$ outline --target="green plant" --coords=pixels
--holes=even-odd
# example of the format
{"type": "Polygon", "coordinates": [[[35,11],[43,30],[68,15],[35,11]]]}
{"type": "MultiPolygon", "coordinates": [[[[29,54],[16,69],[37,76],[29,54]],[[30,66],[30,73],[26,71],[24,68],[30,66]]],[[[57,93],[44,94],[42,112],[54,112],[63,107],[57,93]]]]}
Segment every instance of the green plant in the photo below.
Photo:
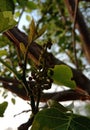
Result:
{"type": "MultiPolygon", "coordinates": [[[[25,123],[18,127],[18,130],[27,130],[31,125],[31,130],[71,130],[75,129],[80,130],[80,129],[85,130],[90,130],[90,118],[75,114],[69,106],[65,107],[60,104],[60,101],[77,100],[90,100],[90,80],[82,72],[86,70],[87,62],[85,65],[83,61],[85,57],[83,51],[80,39],[82,40],[87,53],[89,56],[89,50],[90,45],[88,43],[90,42],[89,31],[89,27],[85,24],[84,19],[82,14],[84,9],[89,9],[87,2],[70,1],[66,0],[62,1],[53,0],[53,3],[49,0],[42,1],[34,0],[36,1],[24,0],[1,0],[0,5],[0,40],[0,80],[1,82],[0,87],[7,89],[12,92],[18,94],[16,95],[30,102],[31,114],[29,120],[25,123]],[[26,17],[30,24],[29,27],[23,26],[25,33],[21,32],[18,28],[21,19],[24,12],[26,13],[26,17]],[[52,88],[52,84],[58,85],[57,88],[64,86],[68,88],[68,90],[50,93],[45,93],[44,90],[46,91],[52,88]],[[57,54],[61,54],[62,57],[64,53],[67,57],[68,62],[70,65],[74,65],[74,68],[63,62],[63,60],[56,58],[57,54]],[[38,11],[40,17],[38,18],[36,24],[34,18],[29,15],[30,11],[38,11]],[[40,109],[40,102],[48,103],[40,109]],[[53,49],[53,42],[57,44],[57,48],[53,49]],[[72,17],[73,23],[70,19],[70,17],[68,14],[68,10],[72,17]],[[64,7],[66,2],[67,8],[64,7]],[[76,33],[78,28],[79,34],[76,33]],[[19,20],[16,22],[15,18],[19,20]],[[79,7],[81,7],[81,13],[79,7]]],[[[7,106],[8,102],[4,102],[0,104],[0,115],[2,118],[4,113],[7,106]]],[[[87,13],[86,22],[89,23],[88,17],[89,13],[87,13]]],[[[14,105],[15,103],[15,99],[11,98],[14,105]]],[[[3,97],[6,98],[5,91],[4,92],[3,97]]]]}

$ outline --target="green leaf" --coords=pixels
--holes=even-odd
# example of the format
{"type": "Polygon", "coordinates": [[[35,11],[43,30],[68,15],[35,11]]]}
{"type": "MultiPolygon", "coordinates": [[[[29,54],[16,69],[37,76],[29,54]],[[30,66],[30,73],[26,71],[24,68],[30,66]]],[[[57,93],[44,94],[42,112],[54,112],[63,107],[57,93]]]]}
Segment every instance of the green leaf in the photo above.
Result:
{"type": "Polygon", "coordinates": [[[3,95],[1,95],[4,99],[8,97],[8,95],[6,91],[6,90],[1,94],[3,95]]]}
{"type": "Polygon", "coordinates": [[[13,18],[12,12],[10,11],[3,11],[5,12],[0,12],[0,33],[7,30],[8,29],[9,29],[15,26],[17,23],[13,18]]]}
{"type": "Polygon", "coordinates": [[[4,102],[0,104],[0,117],[1,117],[5,116],[3,115],[8,105],[8,103],[6,102],[4,102]]]}
{"type": "Polygon", "coordinates": [[[49,109],[45,109],[37,113],[37,115],[36,115],[33,123],[32,126],[31,130],[90,130],[90,119],[86,117],[73,114],[74,113],[64,113],[55,108],[51,108],[49,109]]]}
{"type": "Polygon", "coordinates": [[[26,16],[26,20],[30,22],[31,18],[31,16],[27,15],[26,16]]]}
{"type": "Polygon", "coordinates": [[[16,101],[14,98],[11,98],[11,102],[15,105],[16,101]]]}
{"type": "Polygon", "coordinates": [[[72,80],[73,76],[72,70],[67,66],[65,65],[55,65],[55,66],[53,70],[54,74],[53,73],[52,78],[56,84],[61,85],[63,85],[67,87],[72,88],[74,89],[76,86],[75,81],[72,80]]]}
{"type": "Polygon", "coordinates": [[[13,0],[0,0],[0,12],[6,11],[10,11],[14,12],[15,6],[13,0]]]}
{"type": "Polygon", "coordinates": [[[26,50],[24,43],[20,42],[20,49],[23,54],[25,54],[26,50]]]}
{"type": "Polygon", "coordinates": [[[0,57],[6,55],[7,55],[7,51],[5,50],[0,50],[0,57]]]}
{"type": "Polygon", "coordinates": [[[30,44],[34,39],[35,37],[36,29],[34,19],[32,19],[30,26],[30,31],[28,36],[28,40],[30,44]]]}
{"type": "Polygon", "coordinates": [[[23,7],[25,7],[27,2],[27,0],[17,0],[18,4],[23,7]]]}
{"type": "Polygon", "coordinates": [[[38,32],[37,37],[39,37],[46,31],[47,27],[48,26],[43,26],[38,32]]]}
{"type": "Polygon", "coordinates": [[[30,9],[32,9],[32,10],[37,8],[37,4],[36,3],[32,1],[28,1],[27,3],[27,7],[30,9]]]}
{"type": "Polygon", "coordinates": [[[14,17],[17,18],[20,16],[20,11],[16,11],[18,12],[15,12],[14,17]]]}

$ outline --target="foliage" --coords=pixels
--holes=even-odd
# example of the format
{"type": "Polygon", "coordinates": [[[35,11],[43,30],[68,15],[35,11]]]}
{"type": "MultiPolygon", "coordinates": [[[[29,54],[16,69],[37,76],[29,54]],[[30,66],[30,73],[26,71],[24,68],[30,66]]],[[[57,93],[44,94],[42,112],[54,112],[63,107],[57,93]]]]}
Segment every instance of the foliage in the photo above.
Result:
{"type": "MultiPolygon", "coordinates": [[[[50,1],[52,0],[33,0],[35,1],[27,0],[0,0],[0,47],[0,88],[6,88],[6,90],[9,85],[8,91],[15,86],[15,91],[18,96],[18,92],[24,90],[24,94],[29,98],[30,104],[30,108],[32,112],[29,120],[23,127],[23,129],[28,129],[32,124],[31,130],[54,130],[52,129],[59,130],[70,130],[75,129],[90,130],[90,118],[86,117],[80,115],[74,114],[72,110],[67,108],[63,106],[58,102],[50,100],[47,103],[47,108],[40,110],[40,102],[42,98],[44,91],[52,88],[52,84],[57,84],[60,88],[63,84],[63,86],[67,87],[71,90],[77,91],[77,84],[74,80],[75,76],[73,74],[73,69],[65,63],[61,64],[58,63],[54,64],[55,58],[51,59],[52,57],[52,52],[55,57],[60,56],[62,61],[67,62],[75,67],[78,73],[80,69],[81,71],[85,71],[85,67],[88,65],[84,63],[85,56],[83,55],[83,51],[81,46],[80,35],[77,30],[73,35],[72,31],[76,29],[73,28],[73,24],[70,18],[67,8],[65,8],[65,3],[61,0],[60,1],[56,0],[50,1]],[[21,33],[21,35],[15,34],[15,36],[12,35],[9,29],[13,29],[15,26],[19,27],[20,22],[24,13],[26,14],[26,18],[29,23],[29,27],[26,25],[22,26],[23,30],[25,34],[21,33]],[[23,42],[21,38],[16,38],[22,35],[24,38],[23,42]],[[3,35],[9,35],[9,38],[7,38],[3,35]],[[34,53],[33,48],[37,45],[34,53]],[[58,46],[55,48],[53,42],[58,46]],[[67,56],[67,58],[63,59],[64,56],[67,56]],[[26,34],[28,36],[26,39],[26,34]],[[35,15],[36,12],[37,18],[35,15]],[[33,17],[30,16],[33,15],[33,17]]],[[[7,102],[0,103],[0,117],[3,117],[8,104],[7,102]]],[[[81,11],[86,9],[88,13],[88,4],[81,1],[78,6],[82,7],[81,11]]],[[[89,97],[81,85],[80,88],[79,93],[85,96],[89,97]]],[[[15,99],[11,98],[12,103],[15,104],[15,99]]],[[[89,23],[88,17],[86,15],[86,22],[89,23]]],[[[44,102],[47,100],[43,98],[44,102]]],[[[17,128],[21,130],[21,127],[17,128]]],[[[51,98],[55,98],[55,96],[51,98]]],[[[86,14],[89,15],[89,13],[86,14]]],[[[55,99],[58,100],[58,98],[55,99]]]]}
{"type": "Polygon", "coordinates": [[[4,12],[0,12],[0,24],[1,22],[0,27],[0,32],[2,32],[10,28],[11,28],[16,25],[16,23],[13,19],[12,12],[8,11],[2,11],[4,12]],[[8,24],[7,25],[7,23],[8,23],[8,24]]]}
{"type": "Polygon", "coordinates": [[[4,102],[0,104],[0,117],[1,117],[5,116],[3,115],[8,105],[8,103],[6,102],[4,102]]]}
{"type": "Polygon", "coordinates": [[[71,88],[75,88],[76,86],[75,82],[72,80],[71,80],[73,76],[71,69],[65,65],[55,65],[54,69],[52,69],[53,73],[52,78],[56,84],[61,85],[63,85],[71,88]],[[59,71],[58,72],[58,70],[59,70],[59,71]]]}
{"type": "Polygon", "coordinates": [[[33,123],[33,125],[31,129],[32,130],[54,130],[52,129],[59,130],[72,130],[74,129],[81,130],[79,129],[86,130],[84,129],[89,130],[90,128],[90,119],[88,118],[86,118],[82,116],[77,115],[70,113],[61,112],[60,109],[54,108],[48,108],[50,109],[46,109],[41,111],[37,114],[33,123]],[[43,123],[42,121],[43,119],[43,123]],[[83,121],[83,125],[82,123],[83,121]]]}
{"type": "Polygon", "coordinates": [[[71,110],[62,106],[62,105],[55,101],[51,100],[47,102],[49,103],[48,104],[50,108],[42,110],[39,112],[37,114],[34,120],[31,130],[37,129],[38,130],[42,130],[40,129],[45,130],[43,129],[48,130],[54,130],[52,129],[59,130],[69,130],[69,129],[71,130],[75,129],[79,130],[80,129],[84,130],[85,129],[89,130],[90,128],[90,124],[89,126],[90,120],[90,119],[83,116],[78,115],[74,114],[73,114],[71,110]],[[43,119],[43,123],[42,121],[43,119]],[[83,121],[83,125],[82,123],[83,121]]]}

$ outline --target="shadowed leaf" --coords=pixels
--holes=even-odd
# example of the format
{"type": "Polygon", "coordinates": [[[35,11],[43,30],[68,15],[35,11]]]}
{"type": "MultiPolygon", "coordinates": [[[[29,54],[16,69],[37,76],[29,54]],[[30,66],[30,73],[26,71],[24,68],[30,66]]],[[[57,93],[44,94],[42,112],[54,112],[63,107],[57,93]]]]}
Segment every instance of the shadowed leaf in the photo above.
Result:
{"type": "Polygon", "coordinates": [[[8,103],[6,102],[4,102],[0,104],[0,117],[1,117],[5,116],[3,115],[8,105],[8,103]]]}
{"type": "Polygon", "coordinates": [[[76,115],[72,113],[68,113],[62,112],[58,109],[54,108],[49,108],[51,109],[45,109],[39,112],[36,116],[32,125],[32,126],[31,130],[90,130],[90,119],[83,116],[76,115]]]}

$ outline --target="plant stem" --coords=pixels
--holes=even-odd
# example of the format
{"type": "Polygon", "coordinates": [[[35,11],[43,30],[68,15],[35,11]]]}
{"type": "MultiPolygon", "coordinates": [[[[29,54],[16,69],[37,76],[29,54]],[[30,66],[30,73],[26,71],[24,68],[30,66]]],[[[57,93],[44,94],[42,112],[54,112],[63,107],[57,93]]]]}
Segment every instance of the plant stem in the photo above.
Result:
{"type": "Polygon", "coordinates": [[[26,80],[26,73],[27,63],[28,51],[29,45],[26,50],[26,52],[24,58],[23,72],[22,80],[23,84],[28,96],[29,96],[31,103],[32,113],[35,114],[35,102],[33,94],[31,89],[30,89],[26,80]]]}

